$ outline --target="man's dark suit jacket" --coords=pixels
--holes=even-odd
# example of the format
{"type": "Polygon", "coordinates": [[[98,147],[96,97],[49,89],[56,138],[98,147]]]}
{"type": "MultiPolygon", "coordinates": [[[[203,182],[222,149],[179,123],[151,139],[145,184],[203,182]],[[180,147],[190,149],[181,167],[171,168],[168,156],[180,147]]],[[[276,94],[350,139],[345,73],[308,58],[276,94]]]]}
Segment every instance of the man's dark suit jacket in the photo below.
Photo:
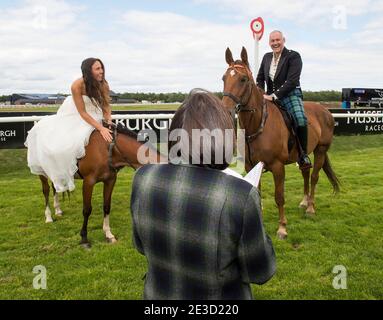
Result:
{"type": "Polygon", "coordinates": [[[134,243],[138,251],[146,256],[148,263],[148,271],[145,278],[144,299],[252,299],[250,283],[262,284],[272,277],[276,268],[273,246],[263,227],[259,194],[257,189],[247,182],[214,169],[185,165],[160,164],[142,166],[135,174],[131,199],[131,206],[134,243]]]}
{"type": "Polygon", "coordinates": [[[285,47],[282,51],[273,82],[269,76],[270,67],[273,56],[273,52],[266,53],[263,58],[256,80],[258,86],[265,90],[265,82],[267,86],[267,94],[270,95],[274,93],[279,100],[287,97],[290,92],[296,88],[300,88],[300,78],[302,67],[302,60],[298,52],[290,50],[285,47]]]}

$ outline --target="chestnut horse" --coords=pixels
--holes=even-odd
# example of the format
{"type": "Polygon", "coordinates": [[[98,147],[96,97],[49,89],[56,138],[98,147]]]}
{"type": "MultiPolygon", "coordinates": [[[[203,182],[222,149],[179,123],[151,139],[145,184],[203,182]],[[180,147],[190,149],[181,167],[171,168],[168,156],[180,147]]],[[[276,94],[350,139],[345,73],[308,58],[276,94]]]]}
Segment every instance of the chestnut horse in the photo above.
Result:
{"type": "MultiPolygon", "coordinates": [[[[140,156],[145,158],[148,163],[155,163],[166,162],[166,158],[161,155],[156,149],[150,148],[144,143],[137,141],[137,135],[123,126],[119,125],[114,129],[114,141],[109,145],[102,137],[98,131],[93,131],[90,137],[89,142],[85,149],[87,154],[78,161],[78,172],[75,177],[83,180],[82,192],[83,198],[83,225],[81,231],[81,244],[86,248],[90,248],[90,243],[87,236],[87,226],[89,217],[92,211],[92,207],[91,202],[94,185],[99,182],[104,182],[103,195],[103,208],[104,214],[103,229],[107,241],[111,243],[116,242],[116,238],[111,232],[109,224],[109,217],[111,206],[111,199],[112,193],[117,177],[117,171],[125,166],[129,166],[136,169],[142,166],[139,160],[140,156]],[[140,149],[141,145],[144,148],[140,149]]],[[[45,197],[45,210],[46,222],[52,222],[51,212],[49,206],[49,188],[48,179],[44,176],[39,176],[42,183],[43,193],[45,197]]],[[[56,215],[63,215],[58,200],[58,196],[52,184],[54,196],[54,206],[56,215]]]]}
{"type": "MultiPolygon", "coordinates": [[[[245,129],[246,141],[245,168],[247,172],[258,162],[262,161],[265,165],[265,169],[272,172],[275,186],[275,199],[279,212],[279,226],[277,234],[281,240],[287,237],[287,221],[284,208],[284,197],[285,165],[298,161],[298,154],[296,143],[289,154],[288,145],[289,131],[277,106],[272,102],[266,101],[263,97],[264,92],[255,83],[251,73],[246,49],[242,47],[241,60],[234,61],[230,48],[226,49],[226,61],[229,66],[223,77],[224,84],[223,105],[228,111],[232,112],[234,108],[238,114],[240,126],[245,129]]],[[[314,202],[315,188],[319,178],[319,172],[322,167],[335,191],[339,192],[339,181],[332,168],[327,154],[333,139],[334,120],[330,112],[323,106],[313,103],[305,103],[304,107],[308,123],[308,154],[314,152],[314,160],[311,178],[311,191],[309,187],[310,169],[302,170],[304,181],[304,196],[300,206],[306,209],[306,214],[315,215],[315,206],[314,202]]]]}

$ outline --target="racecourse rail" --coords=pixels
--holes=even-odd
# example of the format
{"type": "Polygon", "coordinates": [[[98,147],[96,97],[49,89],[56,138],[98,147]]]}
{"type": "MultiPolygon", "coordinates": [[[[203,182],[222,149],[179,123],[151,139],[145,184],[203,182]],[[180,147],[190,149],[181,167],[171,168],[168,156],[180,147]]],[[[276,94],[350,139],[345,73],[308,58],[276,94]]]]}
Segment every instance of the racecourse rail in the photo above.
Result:
{"type": "MultiPolygon", "coordinates": [[[[370,110],[364,109],[353,109],[349,111],[342,109],[329,109],[335,120],[334,135],[375,134],[383,134],[383,109],[374,109],[370,110]]],[[[162,130],[168,129],[174,116],[174,111],[170,110],[163,110],[162,112],[152,111],[115,111],[120,113],[112,114],[112,119],[119,122],[126,122],[126,126],[131,130],[137,133],[138,137],[145,139],[151,130],[155,131],[158,143],[165,142],[166,133],[162,134],[162,130]]],[[[48,116],[54,113],[47,114],[46,112],[33,115],[27,115],[23,112],[19,112],[15,114],[8,112],[3,116],[0,111],[0,149],[12,149],[25,148],[24,144],[28,133],[35,123],[48,116]]]]}
{"type": "MultiPolygon", "coordinates": [[[[118,120],[129,119],[143,119],[154,120],[159,119],[164,120],[173,118],[174,114],[164,114],[158,113],[160,114],[130,114],[112,115],[112,119],[118,120]]],[[[29,122],[33,122],[38,121],[47,116],[47,115],[43,116],[29,116],[7,117],[0,117],[0,123],[6,123],[29,122]]],[[[383,113],[369,114],[359,114],[337,113],[332,113],[333,118],[358,118],[383,117],[383,113]]]]}

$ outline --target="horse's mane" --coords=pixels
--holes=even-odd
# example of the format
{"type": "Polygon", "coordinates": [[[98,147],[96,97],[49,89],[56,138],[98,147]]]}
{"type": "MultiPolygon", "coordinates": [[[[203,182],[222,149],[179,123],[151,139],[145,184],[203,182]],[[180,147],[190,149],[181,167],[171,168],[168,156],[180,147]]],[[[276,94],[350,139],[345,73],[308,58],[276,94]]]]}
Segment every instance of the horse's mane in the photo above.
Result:
{"type": "Polygon", "coordinates": [[[116,128],[118,134],[119,133],[129,136],[137,140],[137,133],[129,129],[124,125],[120,123],[116,124],[109,124],[104,121],[102,123],[104,127],[112,129],[116,128]]]}
{"type": "Polygon", "coordinates": [[[117,126],[117,132],[131,137],[137,140],[137,133],[129,129],[124,125],[120,123],[118,123],[117,126]]]}
{"type": "Polygon", "coordinates": [[[139,143],[142,144],[146,143],[148,145],[155,150],[158,151],[156,147],[151,144],[147,139],[144,141],[138,140],[138,134],[133,131],[129,129],[124,125],[120,123],[118,123],[117,126],[117,133],[119,133],[128,136],[132,138],[139,143]]]}

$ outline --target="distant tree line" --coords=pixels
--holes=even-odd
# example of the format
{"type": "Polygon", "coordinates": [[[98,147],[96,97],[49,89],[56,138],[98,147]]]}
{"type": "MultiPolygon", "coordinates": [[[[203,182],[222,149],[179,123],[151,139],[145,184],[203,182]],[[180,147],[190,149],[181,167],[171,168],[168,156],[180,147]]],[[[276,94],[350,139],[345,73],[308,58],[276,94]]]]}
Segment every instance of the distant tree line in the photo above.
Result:
{"type": "Polygon", "coordinates": [[[331,90],[333,91],[303,91],[303,96],[305,101],[319,101],[330,102],[341,101],[342,97],[342,95],[341,91],[335,91],[331,90]]]}
{"type": "MultiPolygon", "coordinates": [[[[159,101],[167,103],[182,102],[186,97],[188,93],[183,93],[179,92],[175,93],[123,93],[119,95],[120,98],[127,99],[133,99],[139,101],[144,101],[155,102],[159,101]]],[[[303,91],[304,100],[309,101],[341,101],[341,91],[303,91]]],[[[11,95],[0,95],[0,102],[3,103],[7,101],[10,101],[11,95]]],[[[222,92],[214,92],[220,98],[222,98],[222,92]]]]}
{"type": "Polygon", "coordinates": [[[1,95],[0,98],[0,103],[5,103],[6,101],[10,101],[11,97],[11,95],[1,95]]]}
{"type": "MultiPolygon", "coordinates": [[[[123,93],[118,97],[125,99],[134,99],[138,101],[146,100],[147,101],[154,102],[161,101],[166,103],[181,102],[187,97],[187,93],[176,92],[178,93],[123,93]]],[[[341,91],[303,91],[304,100],[309,101],[341,101],[341,91]]],[[[222,92],[214,92],[220,98],[222,98],[222,92]]]]}
{"type": "Polygon", "coordinates": [[[144,100],[148,101],[153,102],[161,101],[166,103],[177,102],[181,102],[185,99],[186,95],[187,94],[179,92],[175,93],[143,93],[137,92],[135,93],[123,93],[119,95],[119,98],[124,99],[133,99],[138,101],[142,101],[144,100]]]}

